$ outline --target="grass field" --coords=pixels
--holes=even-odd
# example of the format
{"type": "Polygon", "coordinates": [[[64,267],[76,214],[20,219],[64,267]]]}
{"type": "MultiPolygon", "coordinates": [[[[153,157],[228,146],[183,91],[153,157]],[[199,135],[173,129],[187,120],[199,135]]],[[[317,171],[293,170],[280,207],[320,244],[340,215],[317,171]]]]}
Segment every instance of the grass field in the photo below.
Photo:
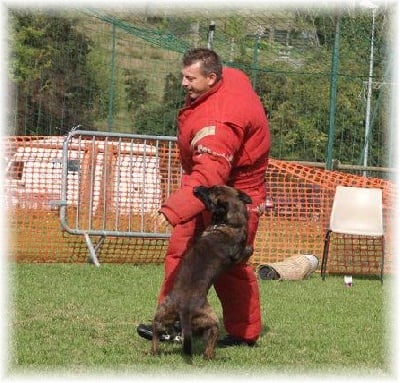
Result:
{"type": "MultiPolygon", "coordinates": [[[[343,276],[328,276],[324,282],[317,273],[310,280],[295,282],[260,281],[264,331],[255,348],[239,347],[227,349],[217,349],[217,359],[207,362],[201,358],[202,344],[200,340],[195,342],[195,354],[191,365],[181,356],[180,345],[162,344],[162,355],[157,357],[147,355],[151,344],[136,335],[136,324],[150,321],[153,315],[158,291],[162,277],[163,267],[154,265],[133,266],[125,265],[103,265],[99,268],[90,265],[58,264],[12,264],[9,269],[10,287],[10,333],[9,374],[44,373],[70,374],[113,373],[155,375],[168,373],[197,374],[217,374],[243,376],[310,374],[387,377],[391,375],[389,338],[391,326],[387,322],[391,280],[386,280],[382,287],[380,280],[353,278],[354,284],[350,289],[343,286],[343,276]]],[[[221,310],[213,289],[210,293],[210,301],[221,317],[221,310]]]]}

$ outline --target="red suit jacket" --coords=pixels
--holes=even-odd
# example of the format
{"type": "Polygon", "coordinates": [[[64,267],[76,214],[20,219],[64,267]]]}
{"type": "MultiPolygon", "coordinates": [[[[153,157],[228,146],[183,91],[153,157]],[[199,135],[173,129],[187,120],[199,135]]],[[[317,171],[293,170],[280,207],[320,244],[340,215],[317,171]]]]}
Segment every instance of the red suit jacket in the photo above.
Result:
{"type": "Polygon", "coordinates": [[[208,92],[202,95],[192,102],[188,98],[183,109],[178,114],[178,142],[183,170],[182,184],[180,189],[174,192],[163,204],[160,210],[168,219],[173,226],[186,222],[204,210],[204,204],[193,195],[193,187],[200,185],[209,186],[226,184],[240,189],[252,197],[254,207],[264,203],[266,196],[265,175],[270,147],[270,135],[268,123],[264,109],[247,76],[239,70],[231,68],[223,68],[223,78],[208,92]]]}

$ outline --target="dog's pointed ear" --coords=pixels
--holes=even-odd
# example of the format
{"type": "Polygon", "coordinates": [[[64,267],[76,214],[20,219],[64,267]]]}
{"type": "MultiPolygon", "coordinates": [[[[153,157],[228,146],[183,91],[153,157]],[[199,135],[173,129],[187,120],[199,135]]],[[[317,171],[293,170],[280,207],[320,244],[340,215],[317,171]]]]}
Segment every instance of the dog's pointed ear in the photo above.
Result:
{"type": "Polygon", "coordinates": [[[239,190],[238,189],[238,194],[239,198],[243,203],[247,204],[251,204],[252,202],[252,200],[250,196],[249,196],[245,193],[239,190]]]}

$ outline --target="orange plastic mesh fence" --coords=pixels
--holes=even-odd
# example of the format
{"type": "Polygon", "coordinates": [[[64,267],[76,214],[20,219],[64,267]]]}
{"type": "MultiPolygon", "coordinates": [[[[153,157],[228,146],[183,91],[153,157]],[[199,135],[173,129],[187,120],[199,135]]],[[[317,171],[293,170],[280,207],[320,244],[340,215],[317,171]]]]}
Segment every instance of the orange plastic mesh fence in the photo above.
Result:
{"type": "MultiPolygon", "coordinates": [[[[293,162],[270,159],[267,175],[271,197],[274,202],[274,207],[266,216],[262,217],[257,237],[256,249],[252,259],[255,264],[280,261],[289,256],[299,253],[316,255],[321,262],[324,245],[324,238],[329,222],[332,203],[337,185],[381,188],[383,193],[383,216],[385,236],[385,259],[384,268],[385,272],[393,272],[392,256],[393,252],[392,241],[392,224],[394,220],[396,191],[393,182],[377,178],[368,178],[335,171],[330,171],[302,165],[293,162]]],[[[327,269],[330,273],[379,274],[382,252],[382,241],[377,238],[332,234],[327,269]]]]}
{"type": "MultiPolygon", "coordinates": [[[[383,210],[385,233],[385,273],[392,272],[392,224],[394,216],[396,190],[392,182],[381,179],[364,177],[306,166],[293,162],[270,159],[266,177],[269,187],[269,197],[274,203],[261,218],[253,256],[250,261],[255,265],[280,261],[297,253],[314,254],[321,260],[325,233],[329,220],[336,185],[382,188],[383,193],[383,210]]],[[[86,262],[88,258],[88,249],[83,236],[70,234],[60,229],[59,208],[57,204],[61,197],[61,137],[7,137],[5,141],[7,172],[5,181],[7,205],[9,217],[9,258],[22,262],[86,262]]],[[[382,244],[374,239],[350,236],[333,235],[327,272],[370,273],[379,273],[382,244]]],[[[120,237],[107,236],[98,250],[98,257],[101,262],[126,263],[159,263],[163,261],[167,240],[162,238],[120,237]]],[[[160,175],[163,198],[179,184],[180,172],[177,149],[174,141],[158,148],[160,175]]],[[[85,201],[92,194],[82,187],[92,187],[90,183],[80,182],[78,197],[85,201]]],[[[84,178],[82,166],[71,170],[84,178]]],[[[118,170],[119,177],[124,172],[118,170]]]]}

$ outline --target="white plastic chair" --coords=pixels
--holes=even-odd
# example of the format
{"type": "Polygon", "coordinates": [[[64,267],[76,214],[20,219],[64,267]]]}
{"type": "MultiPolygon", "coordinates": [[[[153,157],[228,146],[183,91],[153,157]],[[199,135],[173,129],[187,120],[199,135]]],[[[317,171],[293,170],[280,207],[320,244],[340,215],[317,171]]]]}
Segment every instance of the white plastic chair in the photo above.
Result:
{"type": "Polygon", "coordinates": [[[383,282],[384,248],[384,236],[382,210],[382,190],[377,188],[369,188],[353,187],[337,186],[332,207],[329,227],[326,233],[324,246],[323,257],[321,264],[321,273],[322,279],[325,279],[326,269],[328,257],[331,233],[335,233],[376,237],[382,237],[381,280],[383,282]]]}

